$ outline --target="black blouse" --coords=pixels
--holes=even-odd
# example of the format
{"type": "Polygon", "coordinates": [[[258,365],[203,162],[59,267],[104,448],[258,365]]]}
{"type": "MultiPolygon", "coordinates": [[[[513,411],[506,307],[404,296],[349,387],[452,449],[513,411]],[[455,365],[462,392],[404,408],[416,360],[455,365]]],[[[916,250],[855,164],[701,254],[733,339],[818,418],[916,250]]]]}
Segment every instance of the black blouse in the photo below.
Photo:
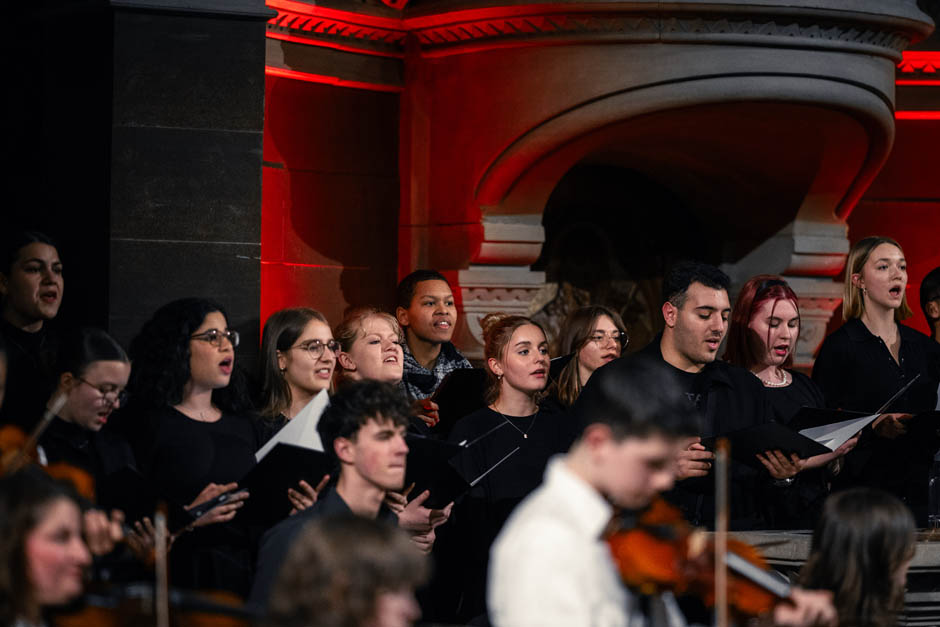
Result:
{"type": "MultiPolygon", "coordinates": [[[[887,412],[906,412],[916,414],[936,408],[938,383],[940,379],[940,346],[921,333],[904,325],[898,325],[900,340],[899,361],[895,361],[883,340],[871,333],[860,319],[852,319],[824,340],[813,370],[813,380],[822,389],[827,407],[868,412],[874,412],[919,373],[920,378],[909,390],[888,408],[887,412]]],[[[888,490],[909,504],[919,523],[926,523],[926,502],[928,474],[933,455],[938,446],[936,431],[938,424],[913,425],[909,433],[892,440],[872,435],[863,437],[858,447],[846,456],[843,472],[834,481],[834,487],[842,488],[854,485],[869,485],[888,490]]]]}
{"type": "Polygon", "coordinates": [[[505,416],[485,407],[459,420],[448,437],[451,442],[474,439],[495,427],[499,427],[454,461],[459,470],[467,479],[474,479],[493,467],[516,448],[521,448],[490,472],[457,505],[452,520],[454,528],[438,530],[452,535],[444,540],[457,546],[456,555],[450,557],[462,566],[460,574],[462,581],[454,584],[464,592],[458,622],[466,622],[485,614],[485,586],[490,546],[514,508],[531,492],[541,484],[547,462],[554,455],[567,451],[575,437],[572,420],[566,414],[556,411],[553,406],[544,406],[537,414],[522,417],[505,416]]]}
{"type": "MultiPolygon", "coordinates": [[[[829,491],[826,468],[813,468],[805,470],[798,475],[793,485],[785,488],[775,487],[770,496],[770,504],[771,527],[778,529],[814,529],[829,491]]],[[[797,371],[788,371],[792,376],[792,383],[784,387],[765,387],[771,413],[775,421],[787,425],[802,407],[825,408],[825,402],[822,393],[809,377],[797,371]]]]}
{"type": "Polygon", "coordinates": [[[54,368],[58,350],[58,335],[47,321],[38,332],[27,332],[15,327],[4,320],[0,319],[0,333],[5,338],[7,357],[7,376],[4,401],[0,410],[0,423],[17,425],[28,433],[38,423],[47,402],[55,386],[54,368]]]}
{"type": "MultiPolygon", "coordinates": [[[[170,406],[152,411],[146,418],[149,434],[147,449],[139,455],[142,469],[158,494],[181,506],[188,504],[210,483],[222,484],[238,481],[255,465],[254,453],[262,444],[260,422],[253,417],[224,413],[217,422],[203,422],[191,419],[170,406]]],[[[184,534],[173,544],[171,566],[171,584],[179,587],[205,589],[225,589],[246,597],[250,586],[256,530],[249,529],[238,517],[228,523],[207,525],[184,534]]]]}

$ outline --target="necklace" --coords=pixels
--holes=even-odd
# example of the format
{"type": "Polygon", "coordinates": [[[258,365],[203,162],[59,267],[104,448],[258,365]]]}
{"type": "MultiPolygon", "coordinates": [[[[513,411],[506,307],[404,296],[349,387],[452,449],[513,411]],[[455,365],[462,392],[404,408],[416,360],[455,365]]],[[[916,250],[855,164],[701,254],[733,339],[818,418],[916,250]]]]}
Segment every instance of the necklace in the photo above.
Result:
{"type": "Polygon", "coordinates": [[[782,387],[789,385],[791,381],[789,373],[785,370],[780,369],[779,381],[765,380],[755,373],[754,374],[761,381],[764,386],[773,388],[782,387]]]}
{"type": "Polygon", "coordinates": [[[492,407],[494,411],[495,411],[503,418],[504,422],[508,424],[518,431],[522,435],[524,439],[528,439],[528,432],[530,432],[534,426],[539,416],[540,410],[537,411],[533,419],[528,428],[524,431],[512,422],[504,415],[499,411],[495,404],[492,407]]]}

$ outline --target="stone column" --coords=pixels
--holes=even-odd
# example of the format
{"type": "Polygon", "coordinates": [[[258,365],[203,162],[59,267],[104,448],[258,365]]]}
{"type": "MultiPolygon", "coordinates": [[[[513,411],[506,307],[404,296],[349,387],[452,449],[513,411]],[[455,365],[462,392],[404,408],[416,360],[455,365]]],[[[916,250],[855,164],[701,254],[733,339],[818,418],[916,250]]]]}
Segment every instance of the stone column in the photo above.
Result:
{"type": "Polygon", "coordinates": [[[530,271],[529,267],[539,256],[545,232],[538,220],[539,215],[504,215],[483,218],[483,239],[468,269],[460,269],[446,273],[458,298],[461,320],[457,328],[454,341],[463,354],[472,360],[483,360],[484,343],[480,322],[487,313],[500,312],[515,315],[528,315],[530,305],[535,295],[545,282],[545,272],[530,271]]]}

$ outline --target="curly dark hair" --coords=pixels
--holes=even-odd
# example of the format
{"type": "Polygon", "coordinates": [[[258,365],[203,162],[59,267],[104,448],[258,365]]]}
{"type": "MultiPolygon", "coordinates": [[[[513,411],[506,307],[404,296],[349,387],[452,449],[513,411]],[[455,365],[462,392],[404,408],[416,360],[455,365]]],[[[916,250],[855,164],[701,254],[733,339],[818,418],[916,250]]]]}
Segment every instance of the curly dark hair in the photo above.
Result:
{"type": "Polygon", "coordinates": [[[27,468],[0,479],[0,625],[13,625],[18,617],[28,616],[36,605],[27,570],[25,547],[26,538],[39,522],[48,505],[60,499],[68,499],[77,504],[75,493],[66,485],[53,480],[37,469],[27,468]]]}
{"type": "Polygon", "coordinates": [[[331,399],[330,404],[322,414],[317,427],[325,451],[335,457],[334,442],[338,437],[354,440],[360,428],[370,420],[381,419],[392,422],[395,426],[407,426],[413,415],[412,407],[401,390],[393,384],[371,380],[351,381],[342,387],[331,399]]]}
{"type": "MultiPolygon", "coordinates": [[[[190,337],[210,313],[219,312],[228,320],[224,308],[217,303],[203,298],[184,298],[167,304],[156,311],[152,318],[145,323],[140,332],[131,343],[129,352],[132,362],[132,370],[128,388],[135,404],[155,408],[176,405],[182,402],[184,387],[190,378],[190,337]]],[[[213,391],[212,402],[225,412],[240,412],[250,407],[245,376],[236,359],[229,385],[213,391]]]]}

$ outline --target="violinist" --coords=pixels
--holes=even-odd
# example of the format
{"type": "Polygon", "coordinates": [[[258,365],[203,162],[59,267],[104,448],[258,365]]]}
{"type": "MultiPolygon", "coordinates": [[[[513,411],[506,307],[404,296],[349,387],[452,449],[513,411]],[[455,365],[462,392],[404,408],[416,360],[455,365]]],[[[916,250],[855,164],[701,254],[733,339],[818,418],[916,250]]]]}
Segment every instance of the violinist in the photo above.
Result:
{"type": "Polygon", "coordinates": [[[0,423],[13,424],[29,433],[42,414],[44,402],[54,386],[53,375],[58,345],[58,336],[49,323],[57,316],[62,300],[64,288],[63,265],[54,242],[45,234],[35,231],[13,231],[5,233],[0,244],[0,332],[7,344],[7,364],[9,383],[6,401],[0,413],[0,423]]]}
{"type": "Polygon", "coordinates": [[[107,509],[120,508],[122,496],[109,491],[108,476],[126,467],[136,468],[135,460],[129,443],[117,433],[103,428],[114,410],[120,407],[126,396],[125,389],[131,370],[130,361],[122,347],[108,334],[98,329],[86,328],[67,338],[61,346],[58,368],[58,386],[49,402],[61,395],[65,395],[65,403],[40,438],[37,452],[41,463],[49,464],[64,461],[89,473],[94,480],[98,505],[107,509]]]}
{"type": "Polygon", "coordinates": [[[888,237],[866,237],[852,246],[846,264],[842,313],[845,323],[823,341],[813,369],[812,378],[822,391],[828,408],[873,412],[915,377],[919,376],[907,392],[873,423],[871,432],[864,431],[857,447],[845,456],[844,468],[833,481],[833,490],[863,485],[882,489],[897,496],[911,508],[919,525],[924,526],[927,520],[927,481],[932,458],[938,447],[935,424],[928,424],[930,419],[912,423],[913,415],[935,409],[940,378],[940,346],[925,335],[899,322],[913,314],[907,302],[907,262],[899,243],[888,237]]]}
{"type": "Polygon", "coordinates": [[[0,479],[0,625],[20,627],[40,627],[44,624],[43,609],[67,603],[81,594],[83,587],[83,573],[91,562],[91,556],[82,536],[81,512],[72,490],[29,467],[0,479]]]}
{"type": "MultiPolygon", "coordinates": [[[[540,626],[652,626],[635,595],[624,587],[603,534],[617,507],[636,510],[647,506],[655,496],[673,486],[677,461],[688,435],[700,432],[699,422],[688,409],[687,399],[671,373],[660,367],[630,361],[621,368],[622,379],[593,377],[579,399],[586,426],[567,454],[553,458],[546,469],[544,483],[516,508],[492,547],[487,598],[490,620],[495,627],[540,626]]],[[[826,594],[797,591],[794,604],[783,604],[774,609],[774,621],[782,625],[831,625],[834,612],[826,594]]],[[[670,625],[682,624],[675,604],[655,598],[657,609],[665,612],[670,625]]]]}

